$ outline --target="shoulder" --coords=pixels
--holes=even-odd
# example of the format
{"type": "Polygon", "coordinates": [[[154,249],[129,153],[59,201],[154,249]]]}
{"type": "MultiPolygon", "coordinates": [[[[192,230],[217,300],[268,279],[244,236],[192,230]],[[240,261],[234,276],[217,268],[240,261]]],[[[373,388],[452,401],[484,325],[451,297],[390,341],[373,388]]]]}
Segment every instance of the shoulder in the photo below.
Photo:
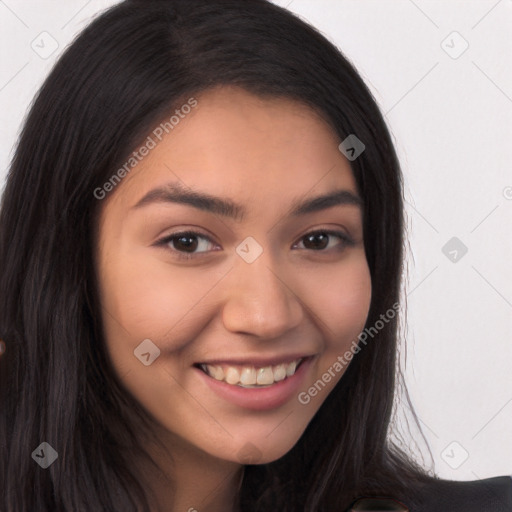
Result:
{"type": "Polygon", "coordinates": [[[400,512],[407,510],[411,512],[512,512],[512,476],[500,476],[491,478],[472,481],[460,481],[444,480],[436,478],[430,478],[419,486],[406,497],[401,497],[399,501],[395,498],[385,497],[363,498],[356,501],[349,510],[349,512],[363,512],[381,510],[400,512]]]}
{"type": "Polygon", "coordinates": [[[512,512],[512,479],[509,475],[471,481],[457,481],[433,479],[419,490],[416,499],[419,505],[413,512],[512,512]]]}

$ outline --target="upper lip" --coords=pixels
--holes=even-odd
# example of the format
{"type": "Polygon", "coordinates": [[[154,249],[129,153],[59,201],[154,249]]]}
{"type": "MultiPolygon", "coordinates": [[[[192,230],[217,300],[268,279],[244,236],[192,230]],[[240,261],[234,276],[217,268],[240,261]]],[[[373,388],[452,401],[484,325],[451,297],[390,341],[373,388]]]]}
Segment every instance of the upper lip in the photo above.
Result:
{"type": "Polygon", "coordinates": [[[286,364],[299,359],[303,359],[314,356],[311,354],[289,354],[287,355],[269,357],[263,357],[259,356],[239,358],[236,359],[232,358],[231,359],[217,358],[215,360],[201,361],[195,364],[221,365],[219,364],[230,365],[262,366],[261,367],[278,365],[282,363],[286,364]]]}

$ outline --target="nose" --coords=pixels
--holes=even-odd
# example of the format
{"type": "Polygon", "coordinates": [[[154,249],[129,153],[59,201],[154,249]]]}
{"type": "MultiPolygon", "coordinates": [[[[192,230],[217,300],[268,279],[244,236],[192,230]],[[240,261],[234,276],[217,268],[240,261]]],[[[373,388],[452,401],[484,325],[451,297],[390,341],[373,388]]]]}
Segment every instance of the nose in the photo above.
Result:
{"type": "Polygon", "coordinates": [[[304,313],[302,302],[293,289],[293,280],[274,264],[268,255],[269,251],[264,251],[254,262],[248,263],[240,258],[235,263],[226,283],[228,289],[222,315],[225,328],[231,332],[249,334],[262,339],[278,338],[301,323],[304,313]]]}

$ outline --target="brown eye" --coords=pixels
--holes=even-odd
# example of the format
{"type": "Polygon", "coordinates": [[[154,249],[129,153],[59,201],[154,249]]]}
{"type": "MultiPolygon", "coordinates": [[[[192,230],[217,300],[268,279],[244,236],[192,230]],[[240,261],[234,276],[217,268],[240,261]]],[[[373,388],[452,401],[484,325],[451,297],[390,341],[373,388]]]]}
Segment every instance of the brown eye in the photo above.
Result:
{"type": "Polygon", "coordinates": [[[306,235],[304,244],[306,248],[317,249],[324,249],[328,246],[330,235],[323,233],[318,233],[306,235]]]}
{"type": "Polygon", "coordinates": [[[334,247],[342,247],[354,245],[354,241],[347,235],[343,232],[339,231],[319,230],[309,233],[302,237],[304,248],[319,252],[325,252],[325,250],[329,245],[331,239],[336,238],[342,241],[334,247]]]}
{"type": "MultiPolygon", "coordinates": [[[[207,236],[199,232],[191,231],[184,231],[171,234],[156,243],[156,245],[169,249],[178,259],[190,260],[212,251],[209,246],[215,243],[207,236]]],[[[304,244],[304,249],[316,252],[328,252],[330,249],[335,250],[340,250],[348,246],[354,245],[354,241],[342,231],[318,230],[307,234],[300,239],[304,244]],[[329,248],[331,241],[337,239],[338,243],[329,248]]]]}
{"type": "Polygon", "coordinates": [[[201,233],[192,231],[185,231],[171,234],[156,243],[157,246],[161,246],[167,248],[179,258],[190,259],[200,256],[201,254],[209,252],[208,247],[213,244],[213,243],[209,237],[201,233]]]}
{"type": "Polygon", "coordinates": [[[172,238],[174,248],[180,250],[184,250],[187,252],[194,252],[198,246],[197,237],[190,235],[182,235],[178,237],[174,237],[172,238]]]}

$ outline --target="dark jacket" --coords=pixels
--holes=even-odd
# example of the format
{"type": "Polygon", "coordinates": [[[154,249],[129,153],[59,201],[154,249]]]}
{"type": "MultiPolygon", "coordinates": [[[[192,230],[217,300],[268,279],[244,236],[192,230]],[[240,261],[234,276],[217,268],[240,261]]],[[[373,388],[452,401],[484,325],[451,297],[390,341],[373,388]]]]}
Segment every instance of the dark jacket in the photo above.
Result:
{"type": "Polygon", "coordinates": [[[407,508],[401,507],[398,501],[391,499],[378,499],[358,500],[349,511],[359,512],[374,511],[394,511],[399,512],[407,510],[411,512],[512,512],[512,479],[509,475],[472,481],[456,481],[433,479],[416,494],[415,498],[419,501],[420,505],[415,507],[407,504],[407,500],[400,500],[407,508]]]}

